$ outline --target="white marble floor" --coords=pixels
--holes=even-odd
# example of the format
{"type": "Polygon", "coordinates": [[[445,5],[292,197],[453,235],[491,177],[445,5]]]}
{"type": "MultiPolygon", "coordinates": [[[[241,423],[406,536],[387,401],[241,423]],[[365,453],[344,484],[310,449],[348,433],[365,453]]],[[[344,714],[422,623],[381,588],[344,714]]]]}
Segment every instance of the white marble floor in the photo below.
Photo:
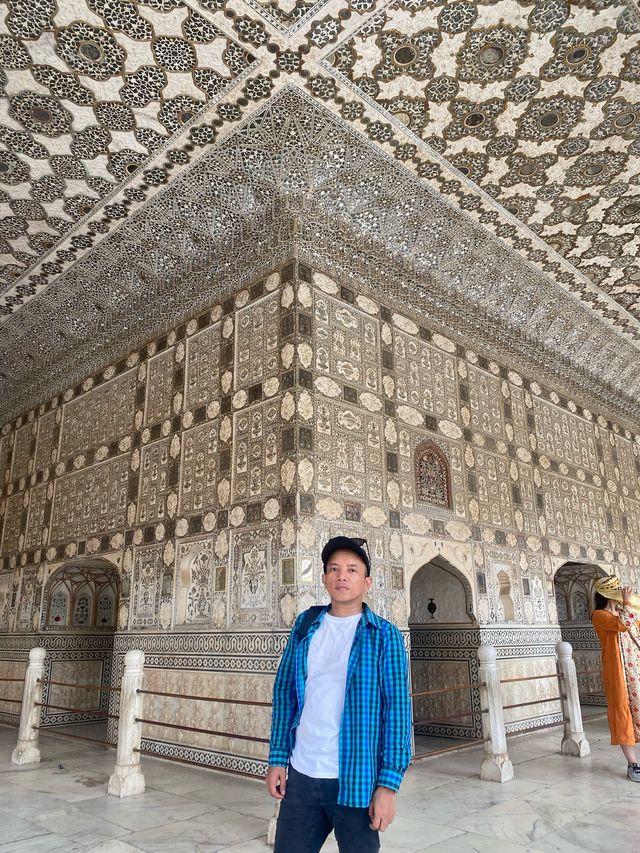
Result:
{"type": "MultiPolygon", "coordinates": [[[[566,853],[638,850],[640,826],[640,785],[627,780],[621,750],[610,746],[604,719],[588,719],[585,725],[593,753],[588,759],[563,758],[558,754],[560,729],[510,739],[509,744],[517,778],[504,786],[478,780],[480,752],[477,747],[424,760],[408,770],[398,802],[398,817],[383,837],[382,853],[517,853],[539,851],[566,853]]],[[[142,759],[148,788],[145,794],[122,801],[106,795],[106,785],[116,753],[44,732],[41,737],[42,764],[16,768],[9,761],[17,730],[0,725],[0,853],[72,853],[77,850],[94,853],[214,853],[268,853],[265,828],[274,808],[261,782],[150,759],[142,759]]],[[[337,850],[329,838],[322,853],[337,850]]]]}

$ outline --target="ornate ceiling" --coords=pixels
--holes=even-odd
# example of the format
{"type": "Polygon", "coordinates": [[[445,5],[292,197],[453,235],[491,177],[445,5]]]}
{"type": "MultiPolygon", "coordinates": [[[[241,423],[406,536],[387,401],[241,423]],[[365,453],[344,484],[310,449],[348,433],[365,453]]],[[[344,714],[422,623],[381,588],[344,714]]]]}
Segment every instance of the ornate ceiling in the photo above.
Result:
{"type": "Polygon", "coordinates": [[[632,0],[458,2],[349,0],[228,0],[9,0],[0,11],[0,422],[41,401],[104,363],[295,252],[369,289],[401,299],[428,319],[504,356],[510,351],[529,368],[563,373],[570,384],[590,384],[595,402],[638,422],[640,383],[640,16],[632,0]]]}

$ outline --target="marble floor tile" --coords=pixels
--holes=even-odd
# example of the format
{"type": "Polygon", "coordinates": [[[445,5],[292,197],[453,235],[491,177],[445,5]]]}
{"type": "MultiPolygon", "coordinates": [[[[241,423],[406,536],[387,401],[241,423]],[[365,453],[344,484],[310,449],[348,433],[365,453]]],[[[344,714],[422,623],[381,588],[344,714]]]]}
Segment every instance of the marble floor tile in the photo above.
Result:
{"type": "Polygon", "coordinates": [[[67,805],[65,800],[50,794],[43,794],[31,791],[25,796],[25,790],[16,785],[14,785],[0,793],[0,812],[5,812],[27,819],[35,815],[48,811],[52,811],[67,805]]]}
{"type": "MultiPolygon", "coordinates": [[[[407,772],[398,800],[396,821],[382,837],[382,853],[579,853],[638,850],[637,836],[630,835],[630,828],[640,824],[640,786],[627,781],[619,749],[610,746],[606,721],[596,720],[584,723],[593,754],[581,760],[559,755],[559,729],[508,740],[517,779],[504,785],[479,780],[481,753],[477,746],[416,762],[407,772]]],[[[145,794],[122,800],[107,795],[106,787],[116,754],[48,733],[41,736],[43,762],[18,768],[9,763],[17,732],[0,725],[0,853],[164,853],[269,853],[265,833],[274,805],[262,782],[145,758],[142,764],[148,786],[145,794]]],[[[334,837],[329,837],[321,853],[338,853],[334,837]]]]}
{"type": "Polygon", "coordinates": [[[246,815],[269,822],[274,814],[275,802],[270,796],[267,800],[264,797],[256,800],[248,799],[244,801],[240,800],[223,804],[224,808],[237,813],[246,815]]]}
{"type": "Polygon", "coordinates": [[[421,817],[448,825],[459,819],[463,819],[479,811],[507,802],[530,795],[541,788],[541,783],[536,780],[516,779],[503,785],[491,782],[484,782],[478,779],[468,779],[461,781],[456,781],[429,791],[414,793],[406,797],[401,793],[397,802],[397,813],[415,818],[421,817]]]}
{"type": "Polygon", "coordinates": [[[482,751],[480,747],[465,748],[459,753],[447,753],[426,758],[416,761],[413,766],[418,771],[423,769],[427,772],[437,769],[437,773],[444,773],[450,777],[461,778],[466,778],[477,776],[482,758],[482,751]]]}
{"type": "MultiPolygon", "coordinates": [[[[181,795],[199,791],[203,786],[202,771],[195,768],[182,768],[179,764],[166,762],[162,762],[160,767],[156,766],[161,763],[153,759],[142,758],[141,769],[146,781],[147,788],[151,788],[181,795]]],[[[237,780],[228,774],[215,774],[223,781],[227,778],[232,782],[237,780]]],[[[257,783],[258,787],[264,783],[257,783]]]]}
{"type": "Polygon", "coordinates": [[[462,833],[456,828],[445,826],[435,821],[419,820],[401,815],[396,817],[392,824],[385,832],[380,834],[381,846],[384,853],[416,853],[424,849],[425,845],[435,845],[462,833]]]}
{"type": "Polygon", "coordinates": [[[44,834],[25,839],[4,844],[0,843],[0,853],[86,853],[87,848],[72,840],[67,837],[57,835],[53,833],[44,833],[44,834]]]}
{"type": "Polygon", "coordinates": [[[417,853],[534,853],[538,848],[514,843],[472,833],[464,833],[433,845],[421,848],[417,853]]]}
{"type": "Polygon", "coordinates": [[[229,774],[208,772],[204,774],[206,779],[200,779],[200,784],[192,790],[182,792],[186,798],[215,805],[238,802],[240,800],[262,802],[265,798],[270,799],[264,781],[235,777],[229,774]]]}
{"type": "Polygon", "coordinates": [[[600,807],[606,801],[623,798],[630,796],[629,788],[632,784],[627,778],[612,780],[598,776],[573,782],[565,781],[539,789],[525,798],[532,804],[551,805],[555,808],[564,809],[576,809],[582,812],[589,812],[600,807]]]}
{"type": "Polygon", "coordinates": [[[191,851],[218,851],[239,843],[254,840],[265,834],[266,827],[264,821],[224,810],[218,810],[185,820],[175,822],[132,834],[127,838],[127,842],[151,853],[191,853],[191,851]]]}
{"type": "Polygon", "coordinates": [[[469,777],[466,776],[434,771],[431,766],[418,763],[412,767],[411,772],[407,773],[402,783],[402,791],[404,796],[418,791],[431,790],[450,783],[457,780],[462,780],[469,777]]]}
{"type": "Polygon", "coordinates": [[[504,841],[523,845],[532,844],[554,831],[574,822],[580,815],[580,811],[572,811],[549,804],[532,803],[519,799],[505,802],[485,809],[469,817],[452,821],[452,826],[470,833],[488,836],[504,841]]]}
{"type": "Polygon", "coordinates": [[[0,812],[0,845],[2,846],[46,834],[47,830],[36,824],[2,810],[0,812]]]}
{"type": "Polygon", "coordinates": [[[624,828],[617,828],[607,824],[598,825],[581,821],[577,821],[563,827],[555,832],[550,833],[542,839],[536,843],[536,850],[543,851],[547,853],[583,853],[587,851],[591,853],[611,853],[611,851],[638,851],[638,824],[624,828]]]}
{"type": "Polygon", "coordinates": [[[213,809],[210,805],[191,800],[185,800],[167,793],[151,790],[139,795],[122,799],[106,795],[100,799],[92,800],[83,804],[83,812],[106,820],[132,831],[146,830],[196,817],[213,809]]]}
{"type": "Polygon", "coordinates": [[[43,794],[50,794],[68,802],[101,797],[106,793],[109,776],[105,774],[92,772],[88,769],[76,766],[72,762],[63,761],[64,770],[59,770],[56,764],[41,766],[28,772],[17,775],[14,783],[23,790],[43,794]]]}
{"type": "Polygon", "coordinates": [[[35,815],[29,820],[47,831],[74,839],[78,843],[86,845],[94,841],[115,838],[129,834],[130,830],[95,815],[96,814],[84,814],[81,808],[67,806],[67,808],[35,815]]]}

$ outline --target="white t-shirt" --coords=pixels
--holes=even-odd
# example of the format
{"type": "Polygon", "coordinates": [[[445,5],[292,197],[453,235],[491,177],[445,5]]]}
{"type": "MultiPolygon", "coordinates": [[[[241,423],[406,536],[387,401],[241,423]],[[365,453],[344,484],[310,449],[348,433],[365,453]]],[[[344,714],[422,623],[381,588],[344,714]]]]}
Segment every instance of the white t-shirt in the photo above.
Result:
{"type": "Polygon", "coordinates": [[[311,640],[308,654],[304,704],[290,761],[298,772],[314,778],[339,778],[339,732],[344,703],[348,662],[355,633],[362,614],[345,617],[336,617],[327,613],[311,640]]]}

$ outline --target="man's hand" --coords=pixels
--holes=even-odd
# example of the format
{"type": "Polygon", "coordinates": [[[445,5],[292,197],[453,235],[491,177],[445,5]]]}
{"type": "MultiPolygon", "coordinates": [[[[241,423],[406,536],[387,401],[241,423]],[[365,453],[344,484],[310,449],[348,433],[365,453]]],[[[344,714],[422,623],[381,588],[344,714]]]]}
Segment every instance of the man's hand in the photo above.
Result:
{"type": "Polygon", "coordinates": [[[379,786],[375,790],[368,809],[369,815],[371,819],[370,828],[384,832],[392,822],[395,816],[395,802],[396,792],[386,787],[379,786]]]}
{"type": "Polygon", "coordinates": [[[266,779],[266,784],[270,795],[276,799],[281,800],[284,798],[286,790],[286,767],[272,766],[268,768],[266,779]]]}

